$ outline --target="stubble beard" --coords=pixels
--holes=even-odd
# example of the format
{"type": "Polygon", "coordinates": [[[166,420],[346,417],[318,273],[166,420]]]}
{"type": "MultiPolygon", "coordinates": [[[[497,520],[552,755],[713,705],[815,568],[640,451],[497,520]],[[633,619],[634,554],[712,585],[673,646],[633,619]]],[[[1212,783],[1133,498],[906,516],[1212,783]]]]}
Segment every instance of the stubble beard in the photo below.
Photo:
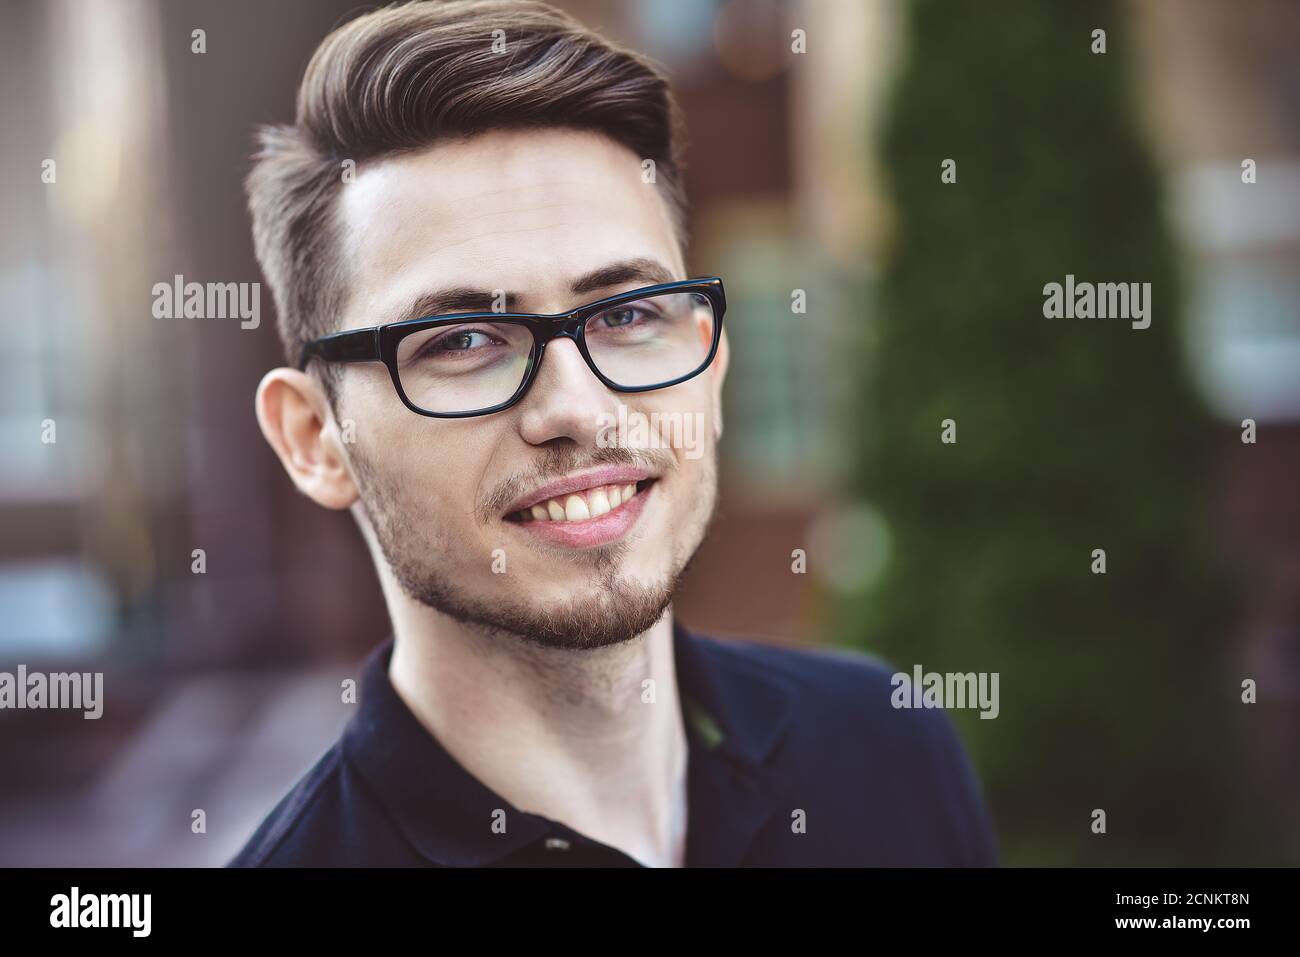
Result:
{"type": "MultiPolygon", "coordinates": [[[[706,455],[694,512],[688,519],[682,546],[672,554],[670,570],[658,581],[650,584],[630,579],[622,573],[623,562],[631,547],[625,539],[573,556],[558,556],[588,563],[591,578],[581,587],[582,595],[561,606],[540,606],[525,600],[504,598],[481,599],[440,571],[440,557],[455,546],[451,541],[429,541],[419,524],[408,519],[419,512],[405,498],[399,486],[388,479],[354,445],[352,458],[362,507],[383,557],[395,580],[410,599],[435,610],[489,638],[506,637],[553,649],[590,650],[631,641],[649,630],[662,618],[692,561],[713,515],[717,497],[717,462],[712,450],[706,455]]],[[[595,461],[609,463],[630,461],[614,449],[596,449],[595,461]]],[[[568,469],[561,467],[549,470],[558,473],[568,469]]]]}

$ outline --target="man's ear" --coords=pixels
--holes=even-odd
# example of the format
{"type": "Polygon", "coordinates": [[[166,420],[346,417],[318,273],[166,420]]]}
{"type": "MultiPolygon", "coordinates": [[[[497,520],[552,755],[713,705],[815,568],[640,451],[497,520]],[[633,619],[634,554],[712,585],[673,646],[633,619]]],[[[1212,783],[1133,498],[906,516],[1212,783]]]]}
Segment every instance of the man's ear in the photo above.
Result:
{"type": "Polygon", "coordinates": [[[714,394],[714,408],[715,438],[720,440],[723,430],[722,397],[722,390],[729,362],[729,347],[726,329],[722,328],[716,356],[709,368],[714,394]]]}
{"type": "Polygon", "coordinates": [[[276,453],[289,476],[300,491],[321,506],[332,509],[345,509],[352,505],[359,496],[343,454],[337,427],[328,402],[319,384],[304,372],[282,366],[268,372],[260,382],[255,399],[256,414],[264,436],[276,453]]]}

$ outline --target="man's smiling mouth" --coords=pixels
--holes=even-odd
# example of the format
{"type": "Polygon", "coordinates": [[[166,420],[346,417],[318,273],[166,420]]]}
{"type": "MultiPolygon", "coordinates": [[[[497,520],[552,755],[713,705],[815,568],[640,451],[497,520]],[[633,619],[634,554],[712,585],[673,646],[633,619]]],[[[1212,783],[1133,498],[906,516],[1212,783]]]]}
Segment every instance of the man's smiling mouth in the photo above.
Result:
{"type": "Polygon", "coordinates": [[[660,476],[648,468],[619,465],[598,467],[578,471],[535,487],[512,502],[502,517],[508,526],[515,528],[533,540],[573,549],[586,549],[611,544],[632,532],[649,501],[660,476]]]}
{"type": "Polygon", "coordinates": [[[580,522],[595,518],[623,507],[652,484],[656,480],[648,478],[640,481],[623,484],[609,484],[578,490],[548,498],[523,509],[508,513],[506,521],[525,522],[580,522]]]}

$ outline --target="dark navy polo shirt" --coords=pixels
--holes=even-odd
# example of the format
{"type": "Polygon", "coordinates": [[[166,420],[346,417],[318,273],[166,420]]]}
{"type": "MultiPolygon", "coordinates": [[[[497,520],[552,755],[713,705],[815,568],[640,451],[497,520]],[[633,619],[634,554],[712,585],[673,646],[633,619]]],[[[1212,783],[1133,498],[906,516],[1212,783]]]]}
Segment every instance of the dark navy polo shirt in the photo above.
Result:
{"type": "MultiPolygon", "coordinates": [[[[783,648],[702,636],[677,625],[673,632],[676,668],[688,741],[686,866],[992,866],[998,862],[994,830],[976,777],[948,716],[940,709],[894,709],[890,670],[871,656],[841,650],[783,648]]],[[[386,674],[394,642],[391,636],[367,658],[357,710],[337,742],[278,804],[228,866],[641,866],[625,852],[583,835],[581,821],[565,823],[514,808],[467,772],[418,721],[394,690],[386,674]]]]}

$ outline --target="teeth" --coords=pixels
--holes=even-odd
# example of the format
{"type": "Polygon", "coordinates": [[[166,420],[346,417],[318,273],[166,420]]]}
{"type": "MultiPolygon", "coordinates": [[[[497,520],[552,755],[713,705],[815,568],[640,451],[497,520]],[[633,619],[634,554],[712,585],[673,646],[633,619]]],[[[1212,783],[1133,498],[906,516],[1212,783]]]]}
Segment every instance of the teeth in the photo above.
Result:
{"type": "Polygon", "coordinates": [[[586,490],[568,495],[563,500],[549,499],[518,512],[514,515],[522,520],[551,521],[581,521],[600,516],[629,501],[636,493],[635,482],[620,486],[605,486],[586,490]]]}

